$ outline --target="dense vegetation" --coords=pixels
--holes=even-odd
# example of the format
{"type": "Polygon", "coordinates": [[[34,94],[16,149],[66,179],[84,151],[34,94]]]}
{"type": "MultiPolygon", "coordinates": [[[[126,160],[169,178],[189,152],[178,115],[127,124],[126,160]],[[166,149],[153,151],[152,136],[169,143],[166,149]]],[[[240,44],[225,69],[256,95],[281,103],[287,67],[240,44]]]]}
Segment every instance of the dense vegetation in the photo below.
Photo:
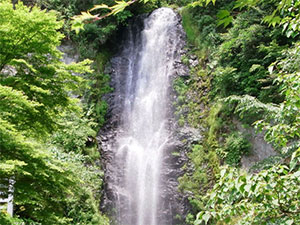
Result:
{"type": "Polygon", "coordinates": [[[103,1],[92,10],[75,17],[80,12],[93,7],[94,1],[70,0],[48,0],[24,1],[13,4],[8,0],[0,0],[0,183],[8,183],[8,179],[14,180],[14,218],[10,218],[4,211],[0,213],[0,224],[15,224],[23,222],[27,224],[109,224],[109,220],[99,210],[102,182],[102,173],[99,154],[95,136],[105,121],[106,104],[100,97],[111,90],[108,85],[109,77],[103,69],[111,56],[118,41],[115,34],[124,26],[130,17],[152,10],[163,5],[180,9],[187,38],[187,53],[181,60],[190,67],[190,76],[179,77],[173,84],[178,95],[175,114],[179,126],[190,126],[202,131],[204,138],[190,146],[189,160],[183,168],[185,174],[179,178],[179,190],[188,195],[191,210],[186,217],[186,224],[300,224],[300,102],[299,1],[266,0],[262,1],[252,0],[220,1],[202,0],[194,2],[188,0],[174,1],[138,1],[123,2],[103,1]],[[253,129],[264,134],[265,140],[273,146],[277,155],[265,159],[246,169],[242,165],[241,159],[252,152],[251,137],[244,131],[253,129]],[[65,41],[72,42],[81,61],[77,63],[65,64],[62,60],[62,53],[56,48],[65,41]],[[199,61],[199,65],[190,65],[190,57],[199,61]],[[93,22],[83,25],[83,21],[93,22]],[[80,33],[75,34],[71,27],[80,33]]]}
{"type": "Polygon", "coordinates": [[[201,63],[196,67],[191,68],[191,77],[178,79],[174,86],[182,100],[177,105],[177,111],[182,125],[204,128],[206,134],[204,140],[199,140],[198,144],[191,146],[190,160],[187,166],[186,173],[180,180],[182,191],[188,194],[192,208],[191,213],[186,219],[186,223],[206,224],[296,224],[300,222],[299,197],[299,153],[300,149],[299,136],[299,104],[300,82],[298,62],[299,47],[298,28],[295,24],[298,20],[299,3],[291,1],[217,1],[213,4],[207,1],[192,3],[181,11],[190,49],[188,55],[196,55],[201,63]],[[243,131],[254,129],[264,133],[265,140],[273,146],[277,154],[254,164],[251,168],[241,169],[241,158],[251,154],[251,138],[243,131]]]}
{"type": "Polygon", "coordinates": [[[94,139],[98,126],[87,113],[87,104],[71,96],[83,96],[83,90],[88,88],[92,74],[97,74],[91,70],[91,60],[85,60],[78,63],[65,64],[61,61],[62,53],[57,49],[64,35],[58,31],[64,25],[63,21],[58,20],[58,14],[53,11],[43,11],[38,7],[27,7],[20,2],[14,6],[8,1],[0,1],[0,106],[0,175],[2,185],[10,179],[14,180],[14,219],[8,217],[4,211],[0,213],[0,224],[13,224],[24,222],[32,224],[108,224],[108,219],[101,214],[99,210],[102,183],[97,146],[94,139]]]}

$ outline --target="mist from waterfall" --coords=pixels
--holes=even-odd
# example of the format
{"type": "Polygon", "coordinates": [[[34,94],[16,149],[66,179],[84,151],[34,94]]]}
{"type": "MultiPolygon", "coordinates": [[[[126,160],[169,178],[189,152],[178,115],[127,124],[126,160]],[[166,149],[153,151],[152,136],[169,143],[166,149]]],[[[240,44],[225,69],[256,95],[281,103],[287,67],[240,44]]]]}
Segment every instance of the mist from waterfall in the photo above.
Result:
{"type": "Polygon", "coordinates": [[[129,27],[129,31],[127,43],[122,53],[123,58],[122,67],[117,68],[116,75],[120,83],[118,88],[123,90],[123,97],[119,96],[118,103],[123,105],[120,122],[115,142],[115,160],[120,167],[122,171],[116,169],[116,173],[121,173],[121,179],[114,182],[114,189],[117,195],[116,209],[118,217],[118,224],[127,225],[164,225],[159,219],[159,207],[161,203],[161,171],[163,164],[163,157],[165,148],[170,138],[168,111],[169,101],[170,77],[173,73],[174,56],[177,45],[177,39],[174,27],[178,24],[178,17],[172,9],[166,8],[161,8],[154,11],[151,15],[144,19],[144,28],[141,32],[137,32],[133,27],[129,27]]]}

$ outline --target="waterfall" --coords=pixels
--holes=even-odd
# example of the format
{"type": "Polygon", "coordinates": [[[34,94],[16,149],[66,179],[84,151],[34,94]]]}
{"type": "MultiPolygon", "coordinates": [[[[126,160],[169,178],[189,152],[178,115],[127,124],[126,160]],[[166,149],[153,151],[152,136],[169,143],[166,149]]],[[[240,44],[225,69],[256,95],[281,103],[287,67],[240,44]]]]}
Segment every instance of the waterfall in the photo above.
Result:
{"type": "Polygon", "coordinates": [[[107,181],[115,195],[115,207],[118,224],[127,225],[166,225],[162,220],[163,205],[169,206],[171,204],[161,197],[164,183],[161,171],[164,169],[164,157],[166,149],[172,138],[172,131],[170,131],[170,93],[171,78],[174,73],[174,63],[177,56],[176,52],[180,39],[177,27],[179,23],[178,15],[170,8],[161,8],[156,10],[143,20],[142,28],[137,28],[135,24],[131,24],[128,29],[128,36],[121,55],[114,59],[115,89],[114,104],[119,105],[120,109],[117,128],[115,136],[109,147],[113,153],[113,158],[107,170],[112,171],[111,179],[107,181]]]}

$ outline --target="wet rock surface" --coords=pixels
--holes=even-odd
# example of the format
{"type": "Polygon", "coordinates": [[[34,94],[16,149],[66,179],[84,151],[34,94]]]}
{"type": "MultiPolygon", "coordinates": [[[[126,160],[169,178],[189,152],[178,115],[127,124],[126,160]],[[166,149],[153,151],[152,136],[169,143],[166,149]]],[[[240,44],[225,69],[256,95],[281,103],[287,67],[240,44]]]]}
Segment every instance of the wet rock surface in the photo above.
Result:
{"type": "Polygon", "coordinates": [[[63,57],[62,60],[65,64],[69,64],[74,62],[78,62],[79,58],[79,54],[76,49],[77,49],[73,43],[67,41],[63,43],[57,48],[63,53],[63,57]]]}
{"type": "Polygon", "coordinates": [[[238,130],[244,134],[248,136],[248,140],[250,141],[251,145],[251,150],[250,154],[242,156],[241,161],[241,167],[244,169],[249,170],[254,164],[272,156],[278,155],[277,154],[272,145],[268,143],[264,140],[264,133],[259,133],[255,132],[255,129],[251,127],[247,128],[243,127],[240,121],[235,120],[234,123],[235,123],[238,130]]]}

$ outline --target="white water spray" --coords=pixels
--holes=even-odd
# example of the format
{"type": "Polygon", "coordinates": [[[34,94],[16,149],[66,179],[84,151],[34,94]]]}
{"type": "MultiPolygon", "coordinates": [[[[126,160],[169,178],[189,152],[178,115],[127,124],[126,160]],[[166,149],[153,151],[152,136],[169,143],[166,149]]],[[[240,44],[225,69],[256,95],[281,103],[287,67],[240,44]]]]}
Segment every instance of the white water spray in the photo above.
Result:
{"type": "Polygon", "coordinates": [[[169,139],[170,133],[168,129],[168,109],[169,101],[168,92],[170,84],[170,77],[173,73],[174,56],[178,39],[174,28],[178,22],[178,17],[170,8],[161,8],[153,12],[149,17],[144,20],[144,28],[141,34],[137,36],[130,28],[129,38],[127,47],[123,52],[126,58],[126,72],[120,67],[120,74],[116,73],[117,79],[126,79],[125,83],[125,87],[120,87],[124,93],[124,102],[120,101],[124,106],[116,140],[115,159],[118,165],[123,164],[122,178],[114,184],[115,191],[118,195],[116,205],[119,224],[130,225],[163,225],[159,220],[159,207],[161,203],[160,193],[161,177],[160,172],[162,168],[164,151],[169,139]],[[121,73],[126,75],[121,77],[121,73]]]}

